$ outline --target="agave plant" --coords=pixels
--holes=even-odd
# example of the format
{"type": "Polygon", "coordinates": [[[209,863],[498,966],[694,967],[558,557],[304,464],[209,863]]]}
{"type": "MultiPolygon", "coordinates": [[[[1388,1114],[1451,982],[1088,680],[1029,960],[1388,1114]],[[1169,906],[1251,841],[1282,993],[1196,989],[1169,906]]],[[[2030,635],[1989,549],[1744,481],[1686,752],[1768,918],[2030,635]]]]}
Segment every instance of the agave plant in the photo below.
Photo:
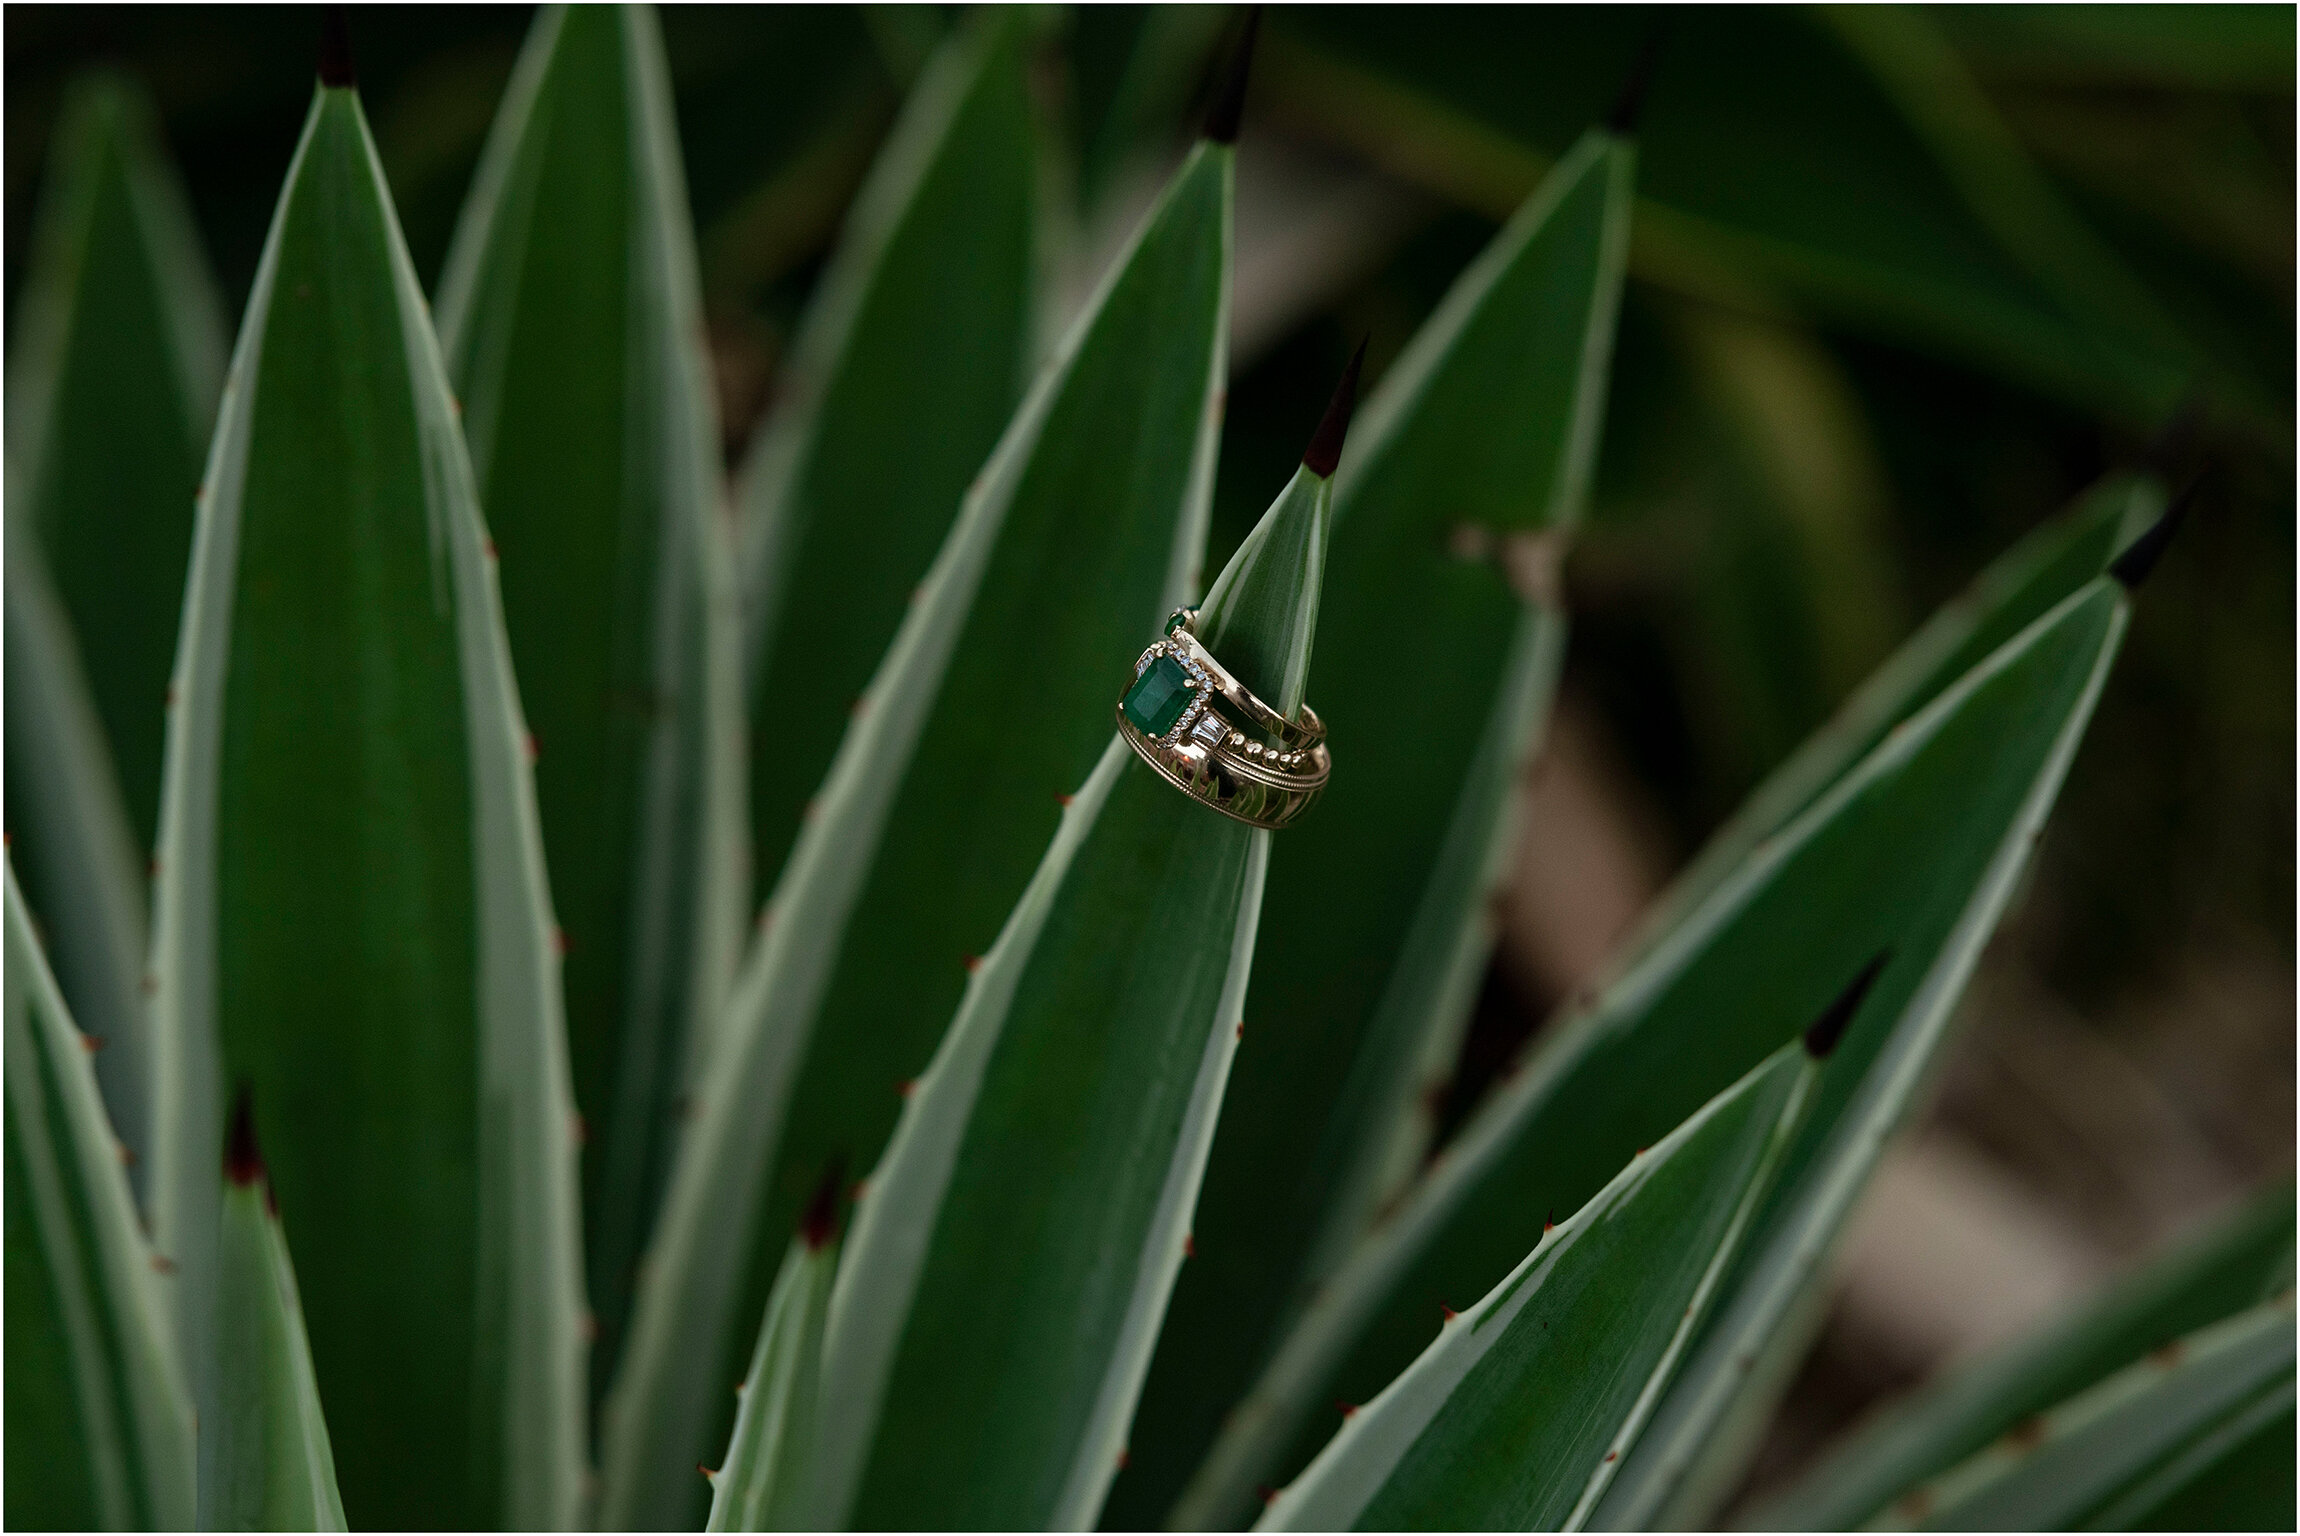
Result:
{"type": "MultiPolygon", "coordinates": [[[[1210,582],[1202,570],[1228,366],[1234,164],[1251,24],[1199,139],[1073,313],[1057,314],[1030,18],[986,11],[938,43],[848,216],[768,415],[731,483],[723,477],[668,72],[649,10],[541,12],[498,113],[434,303],[408,261],[337,18],[231,358],[190,222],[131,89],[92,85],[61,134],[10,377],[8,528],[7,1521],[24,1526],[273,1528],[1426,1527],[1702,1524],[1722,1508],[1806,1339],[1824,1258],[1948,1033],[1959,992],[2016,890],[2177,509],[2150,472],[2111,476],[1924,626],[1717,836],[1614,965],[1435,1154],[1426,1091],[1455,1053],[1485,964],[1518,772],[1539,743],[1567,632],[1555,571],[1590,485],[1635,198],[1630,108],[1561,157],[1354,412],[1355,361],[1264,517],[1210,582]],[[1111,731],[1128,663],[1185,604],[1205,645],[1273,708],[1331,721],[1337,773],[1313,814],[1277,833],[1190,804],[1111,731]]],[[[1777,1523],[2288,1519],[2292,1370],[2290,1198],[2279,1195],[2018,1352],[1939,1388],[1770,1511],[1777,1523]]]]}

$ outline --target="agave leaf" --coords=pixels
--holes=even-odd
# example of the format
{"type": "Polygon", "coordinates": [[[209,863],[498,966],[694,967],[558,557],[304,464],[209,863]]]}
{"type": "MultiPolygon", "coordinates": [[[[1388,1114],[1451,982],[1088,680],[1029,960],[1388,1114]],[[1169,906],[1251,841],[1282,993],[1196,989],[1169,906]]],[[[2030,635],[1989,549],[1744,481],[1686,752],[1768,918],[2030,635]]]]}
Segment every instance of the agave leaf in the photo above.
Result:
{"type": "Polygon", "coordinates": [[[225,347],[223,311],[173,168],[161,147],[147,98],[126,79],[102,73],[76,82],[61,117],[52,149],[10,358],[7,445],[19,468],[27,515],[81,648],[92,695],[119,777],[140,857],[155,844],[167,686],[192,532],[192,502],[222,380],[225,347]]]}
{"type": "MultiPolygon", "coordinates": [[[[1630,966],[1554,1028],[1314,1302],[1227,1426],[1180,1512],[1185,1524],[1233,1515],[1255,1483],[1301,1464],[1300,1438],[1323,1429],[1313,1404],[1364,1398],[1406,1362],[1427,1336],[1427,1309],[1447,1297],[1479,1294],[1513,1263],[1503,1235],[1530,1243],[1528,1212],[1577,1204],[1604,1178],[1604,1163],[1654,1139],[1711,1084],[1747,1062],[1880,950],[1891,954],[1782,1176],[1800,1187],[1778,1222],[1770,1210],[1751,1245],[1774,1268],[1719,1301],[1728,1321],[1772,1328],[1816,1256],[1803,1246],[1830,1235],[1939,1040],[1952,1006],[2034,843],[2122,634],[2128,607],[2115,582],[2100,578],[2073,594],[1892,732],[1851,771],[1771,837],[1630,966]]],[[[1646,1435],[1640,1458],[1670,1425],[1665,1412],[1646,1435]]],[[[1698,1420],[1713,1425],[1722,1406],[1703,1398],[1698,1420]]],[[[1730,1394],[1730,1379],[1705,1376],[1706,1386],[1730,1394]]],[[[1674,1488],[1685,1471],[1673,1464],[1663,1482],[1674,1488]]]]}
{"type": "Polygon", "coordinates": [[[828,1182],[817,1200],[824,1211],[795,1238],[777,1275],[738,1398],[735,1422],[722,1466],[709,1476],[712,1497],[706,1531],[799,1530],[807,1462],[815,1432],[824,1327],[839,1253],[829,1231],[839,1190],[828,1182]]]}
{"type": "Polygon", "coordinates": [[[586,1252],[602,1379],[619,1346],[638,1254],[665,1174],[678,1099],[733,974],[747,901],[733,561],[686,197],[657,22],[645,7],[551,7],[538,14],[474,182],[441,285],[440,335],[491,532],[500,550],[504,615],[536,752],[536,795],[565,956],[563,980],[577,1104],[593,1133],[584,1171],[586,1252]]]}
{"type": "MultiPolygon", "coordinates": [[[[1042,865],[977,972],[867,1189],[832,1304],[810,1523],[823,1527],[1088,1529],[1123,1458],[1126,1431],[1188,1237],[1188,1225],[1238,1037],[1271,834],[1215,815],[1174,790],[1115,739],[1069,805],[1042,865]]],[[[1200,610],[1199,635],[1247,687],[1289,715],[1300,703],[1316,621],[1332,482],[1303,467],[1232,561],[1200,610]]]]}
{"type": "MultiPolygon", "coordinates": [[[[27,898],[40,918],[66,999],[83,1027],[106,1042],[96,1070],[114,1126],[139,1160],[148,1152],[148,1069],[139,985],[146,945],[144,869],[154,843],[167,685],[192,525],[191,506],[223,371],[222,312],[191,222],[142,93],[125,79],[99,73],[69,91],[50,155],[8,372],[8,828],[27,898]]],[[[142,1161],[129,1174],[140,1193],[142,1161]]]]}
{"type": "Polygon", "coordinates": [[[2263,1193],[2108,1289],[2071,1315],[2014,1346],[1924,1389],[1913,1399],[1869,1424],[1791,1489],[1756,1512],[1752,1528],[1776,1530],[1853,1530],[1883,1512],[1897,1494],[1971,1456],[2017,1425],[2177,1337],[2237,1312],[2291,1285],[2294,1245],[2293,1193],[2288,1181],[2263,1193]]]}
{"type": "MultiPolygon", "coordinates": [[[[1643,102],[1635,272],[1687,296],[1748,308],[1779,292],[1843,325],[2005,373],[2087,406],[2152,421],[2175,402],[2192,367],[2186,346],[2160,338],[2148,315],[2094,301],[2072,309],[2074,294],[2095,298],[2101,283],[2056,265],[2074,251],[2088,264],[2110,260],[2064,220],[2040,241],[2004,224],[2000,189],[2034,175],[2007,138],[1985,133],[1944,140],[1903,110],[1900,81],[1881,81],[1831,24],[1808,13],[1687,15],[1670,19],[1643,102]]],[[[1636,11],[1494,13],[1465,28],[1430,28],[1403,14],[1342,8],[1290,8],[1273,16],[1266,95],[1399,173],[1501,216],[1569,145],[1656,33],[1652,16],[1636,11]]],[[[2128,298],[2134,284],[2121,274],[2107,286],[2128,298]]]]}
{"type": "Polygon", "coordinates": [[[1767,1180],[1811,1102],[1821,1061],[1793,1040],[1628,1165],[1566,1222],[1547,1231],[1511,1274],[1468,1311],[1446,1319],[1437,1338],[1405,1372],[1350,1418],[1304,1474],[1276,1497],[1257,1529],[1578,1529],[1636,1436],[1753,1217],[1767,1180]]]}
{"type": "Polygon", "coordinates": [[[1037,151],[1022,69],[1023,24],[1001,14],[945,43],[910,100],[855,205],[777,386],[778,404],[753,441],[740,481],[745,662],[752,706],[750,780],[754,873],[768,883],[780,869],[860,697],[982,463],[1022,393],[1031,338],[1037,151]]]}
{"type": "Polygon", "coordinates": [[[143,1237],[82,1039],[42,955],[11,868],[5,879],[6,1298],[9,1348],[6,1360],[6,1522],[15,1529],[189,1529],[194,1513],[194,1449],[191,1401],[169,1344],[154,1255],[143,1237]]]}
{"type": "MultiPolygon", "coordinates": [[[[1969,902],[1927,956],[1932,962],[1885,1039],[1867,1038],[1817,1109],[1815,1122],[1787,1157],[1781,1182],[1704,1338],[1656,1413],[1654,1426],[1594,1519],[1608,1528],[1706,1520],[1744,1468],[1763,1420],[1788,1384],[1788,1353],[1805,1342],[1789,1324],[1823,1280],[1822,1264],[1888,1141],[1929,1073],[1962,989],[2023,873],[2121,640],[2130,607],[2117,580],[2103,576],[2074,594],[1976,670],[1958,691],[1990,692],[1988,676],[2023,648],[2058,657],[2060,695],[2038,713],[2059,729],[2001,844],[1971,890],[1969,902]]],[[[1936,702],[1926,714],[1946,709],[1953,693],[1936,702]]]]}
{"type": "Polygon", "coordinates": [[[210,1432],[217,1442],[208,1459],[214,1480],[211,1529],[343,1531],[346,1527],[290,1256],[255,1143],[245,1101],[227,1155],[218,1244],[217,1356],[219,1413],[210,1432]]]}
{"type": "Polygon", "coordinates": [[[1959,1466],[1903,1494],[1871,1529],[2279,1529],[2291,1524],[2295,1341],[2292,1292],[2178,1339],[2080,1394],[2028,1420],[1959,1466]]]}
{"type": "Polygon", "coordinates": [[[624,1365],[606,1407],[605,1524],[624,1525],[698,1517],[693,1465],[714,1450],[742,1348],[736,1319],[757,1315],[780,1247],[815,1176],[833,1155],[864,1166],[883,1148],[901,1104],[897,1085],[918,1075],[964,987],[964,957],[986,950],[1057,821],[1057,799],[1084,779],[1109,738],[1112,666],[1192,587],[1207,516],[1227,321],[1232,150],[1210,142],[1195,150],[1017,414],[979,477],[871,683],[760,922],[665,1200],[624,1365]]]}
{"type": "Polygon", "coordinates": [[[1317,808],[1276,850],[1253,1009],[1275,1023],[1242,1044],[1194,1226],[1199,1257],[1179,1284],[1110,1517],[1119,1524],[1158,1522],[1267,1353],[1278,1328],[1420,1160],[1429,1131],[1425,1092],[1450,1066],[1493,940],[1488,910],[1520,772],[1546,717],[1565,640],[1565,616],[1546,577],[1578,515],[1594,459],[1626,242],[1633,152],[1620,138],[1591,134],[1470,268],[1370,401],[1337,479],[1336,534],[1323,601],[1327,619],[1320,702],[1346,763],[1317,808]]]}
{"type": "Polygon", "coordinates": [[[1223,28],[1235,13],[1230,7],[1201,4],[1075,8],[1070,14],[1067,54],[1076,119],[1078,206],[1091,217],[1105,196],[1130,171],[1170,149],[1192,90],[1200,81],[1223,28]]]}
{"type": "Polygon", "coordinates": [[[149,1052],[140,984],[147,934],[137,850],[69,619],[24,519],[11,459],[5,557],[5,687],[7,824],[12,858],[23,860],[67,1002],[87,1025],[108,1118],[131,1157],[130,1187],[139,1196],[149,1148],[149,1052]]]}
{"type": "Polygon", "coordinates": [[[154,918],[157,1246],[177,1265],[177,1325],[205,1420],[215,1420],[221,1086],[245,1084],[267,1133],[271,1185],[294,1236],[316,1378],[332,1426],[345,1511],[364,1526],[560,1527],[574,1520],[583,1455],[583,1356],[574,1121],[541,845],[492,562],[440,357],[354,90],[316,90],[251,293],[201,502],[174,694],[154,918]]]}
{"type": "Polygon", "coordinates": [[[1649,913],[1614,969],[1621,969],[1677,925],[1767,837],[1779,831],[1898,726],[2038,617],[2098,575],[2167,509],[2164,486],[2150,473],[2115,472],[2083,491],[2064,512],[2033,531],[1990,564],[1959,596],[1941,607],[1840,705],[1833,717],[1773,771],[1704,846],[1649,913]]]}

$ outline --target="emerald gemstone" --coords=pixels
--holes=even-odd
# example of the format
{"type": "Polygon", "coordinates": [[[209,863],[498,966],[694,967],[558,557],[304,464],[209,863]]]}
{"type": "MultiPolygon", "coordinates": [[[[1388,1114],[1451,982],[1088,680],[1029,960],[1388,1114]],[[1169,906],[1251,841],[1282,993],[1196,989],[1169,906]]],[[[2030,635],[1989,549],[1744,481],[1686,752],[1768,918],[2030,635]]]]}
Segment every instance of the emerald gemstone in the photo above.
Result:
{"type": "Polygon", "coordinates": [[[1143,671],[1124,697],[1121,707],[1128,721],[1146,736],[1159,737],[1165,735],[1180,718],[1192,700],[1192,688],[1189,676],[1171,655],[1161,655],[1143,671]]]}

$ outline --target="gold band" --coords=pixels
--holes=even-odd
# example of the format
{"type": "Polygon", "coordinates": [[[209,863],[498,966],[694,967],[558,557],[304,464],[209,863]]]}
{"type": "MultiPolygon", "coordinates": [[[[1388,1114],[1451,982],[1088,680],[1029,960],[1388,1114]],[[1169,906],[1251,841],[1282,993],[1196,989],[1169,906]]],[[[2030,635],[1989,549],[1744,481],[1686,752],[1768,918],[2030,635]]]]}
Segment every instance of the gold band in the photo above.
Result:
{"type": "Polygon", "coordinates": [[[1166,637],[1146,649],[1136,663],[1133,682],[1119,699],[1116,711],[1119,730],[1133,751],[1175,787],[1218,812],[1248,824],[1273,829],[1289,825],[1308,809],[1331,776],[1323,723],[1306,703],[1295,720],[1278,713],[1250,692],[1209,653],[1195,634],[1196,610],[1182,608],[1169,618],[1166,637]]]}

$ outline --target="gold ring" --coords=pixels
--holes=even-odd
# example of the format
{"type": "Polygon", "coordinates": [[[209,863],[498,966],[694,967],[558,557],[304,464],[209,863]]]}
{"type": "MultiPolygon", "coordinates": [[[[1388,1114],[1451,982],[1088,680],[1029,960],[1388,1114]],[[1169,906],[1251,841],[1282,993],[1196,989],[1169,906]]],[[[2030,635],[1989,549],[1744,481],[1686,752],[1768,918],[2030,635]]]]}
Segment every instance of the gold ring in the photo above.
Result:
{"type": "Polygon", "coordinates": [[[1241,684],[1208,652],[1195,633],[1196,610],[1185,608],[1169,616],[1164,637],[1143,651],[1115,711],[1120,732],[1136,755],[1177,788],[1216,811],[1251,825],[1274,829],[1288,825],[1309,808],[1331,775],[1324,724],[1306,703],[1294,720],[1270,708],[1241,684]]]}

